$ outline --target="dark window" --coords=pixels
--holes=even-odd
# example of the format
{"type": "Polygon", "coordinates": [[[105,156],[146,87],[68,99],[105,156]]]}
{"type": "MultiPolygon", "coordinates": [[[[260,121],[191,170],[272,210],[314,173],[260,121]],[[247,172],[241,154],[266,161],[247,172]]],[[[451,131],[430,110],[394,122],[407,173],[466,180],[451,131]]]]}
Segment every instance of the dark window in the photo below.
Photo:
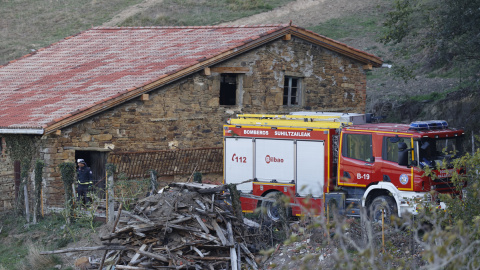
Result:
{"type": "Polygon", "coordinates": [[[237,81],[237,75],[235,74],[221,74],[220,83],[220,105],[236,105],[236,101],[237,81]]]}
{"type": "MultiPolygon", "coordinates": [[[[398,142],[394,143],[392,143],[390,139],[394,137],[384,137],[383,140],[382,159],[398,163],[398,143],[403,142],[407,144],[408,148],[410,148],[410,138],[402,138],[400,137],[398,142]]],[[[407,159],[411,160],[411,151],[409,151],[409,158],[407,159]]]]}
{"type": "Polygon", "coordinates": [[[355,159],[370,162],[372,162],[372,139],[371,135],[367,134],[343,134],[343,143],[342,156],[355,159]]]}
{"type": "Polygon", "coordinates": [[[299,105],[300,93],[300,80],[299,78],[289,77],[286,76],[284,79],[284,87],[283,104],[288,106],[299,105]]]}

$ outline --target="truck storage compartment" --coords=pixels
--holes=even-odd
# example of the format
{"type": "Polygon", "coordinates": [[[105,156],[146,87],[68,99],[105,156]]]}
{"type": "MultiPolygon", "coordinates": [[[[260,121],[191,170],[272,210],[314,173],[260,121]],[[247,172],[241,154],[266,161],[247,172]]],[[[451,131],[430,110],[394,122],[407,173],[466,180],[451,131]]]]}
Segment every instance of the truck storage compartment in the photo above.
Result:
{"type": "Polygon", "coordinates": [[[291,183],[294,179],[294,144],[293,140],[258,139],[256,139],[255,146],[255,155],[256,159],[255,166],[255,177],[257,181],[266,182],[270,182],[275,181],[279,183],[291,183]]]}
{"type": "MultiPolygon", "coordinates": [[[[225,138],[224,165],[225,183],[240,183],[254,178],[253,173],[253,140],[250,138],[225,138]]],[[[237,185],[237,189],[243,192],[248,193],[253,190],[252,182],[237,185]]]]}
{"type": "Polygon", "coordinates": [[[303,197],[304,196],[311,195],[314,197],[320,197],[323,195],[325,168],[324,141],[297,141],[296,162],[296,172],[297,176],[296,181],[297,194],[303,197]]]}

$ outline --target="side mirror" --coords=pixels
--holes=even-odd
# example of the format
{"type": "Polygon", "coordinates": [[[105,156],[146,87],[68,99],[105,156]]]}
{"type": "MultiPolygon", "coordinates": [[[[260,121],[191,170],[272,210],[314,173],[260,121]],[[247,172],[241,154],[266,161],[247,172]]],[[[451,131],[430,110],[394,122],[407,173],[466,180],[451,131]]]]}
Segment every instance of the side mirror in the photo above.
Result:
{"type": "Polygon", "coordinates": [[[394,137],[389,138],[389,141],[392,143],[396,143],[400,141],[400,139],[398,135],[397,135],[394,137]]]}
{"type": "Polygon", "coordinates": [[[425,143],[422,143],[421,149],[425,150],[431,145],[427,142],[423,142],[425,143]]]}

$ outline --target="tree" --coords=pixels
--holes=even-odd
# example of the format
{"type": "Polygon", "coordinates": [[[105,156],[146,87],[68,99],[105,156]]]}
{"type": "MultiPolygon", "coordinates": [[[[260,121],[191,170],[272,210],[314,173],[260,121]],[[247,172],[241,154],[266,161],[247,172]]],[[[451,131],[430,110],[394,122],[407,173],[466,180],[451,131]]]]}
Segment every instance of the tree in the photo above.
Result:
{"type": "Polygon", "coordinates": [[[480,33],[479,29],[480,21],[480,0],[395,0],[394,9],[386,14],[387,18],[384,23],[385,31],[379,40],[385,44],[397,45],[402,48],[401,52],[411,55],[418,51],[427,56],[423,66],[429,69],[444,68],[449,68],[459,64],[471,66],[469,75],[478,76],[477,72],[480,65],[480,33]]]}

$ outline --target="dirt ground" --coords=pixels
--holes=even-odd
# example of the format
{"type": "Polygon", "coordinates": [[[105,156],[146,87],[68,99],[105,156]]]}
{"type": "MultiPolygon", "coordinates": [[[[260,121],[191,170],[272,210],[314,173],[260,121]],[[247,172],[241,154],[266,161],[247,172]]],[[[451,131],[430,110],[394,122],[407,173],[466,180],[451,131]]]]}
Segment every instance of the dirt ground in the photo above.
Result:
{"type": "MultiPolygon", "coordinates": [[[[289,23],[290,21],[297,26],[306,27],[312,26],[328,20],[369,9],[378,5],[383,0],[359,0],[355,1],[345,0],[330,1],[324,0],[298,0],[268,12],[255,15],[230,22],[225,23],[220,25],[247,25],[266,24],[289,23]]],[[[124,10],[118,14],[110,21],[103,24],[102,26],[114,26],[132,16],[157,4],[161,4],[164,0],[146,0],[141,3],[124,10]]]]}
{"type": "Polygon", "coordinates": [[[288,23],[292,20],[292,24],[302,27],[308,27],[313,26],[331,19],[337,18],[374,7],[382,0],[356,0],[358,1],[344,0],[329,1],[327,0],[297,0],[286,5],[268,12],[255,15],[230,22],[225,23],[222,25],[272,24],[283,23],[288,23]]]}

